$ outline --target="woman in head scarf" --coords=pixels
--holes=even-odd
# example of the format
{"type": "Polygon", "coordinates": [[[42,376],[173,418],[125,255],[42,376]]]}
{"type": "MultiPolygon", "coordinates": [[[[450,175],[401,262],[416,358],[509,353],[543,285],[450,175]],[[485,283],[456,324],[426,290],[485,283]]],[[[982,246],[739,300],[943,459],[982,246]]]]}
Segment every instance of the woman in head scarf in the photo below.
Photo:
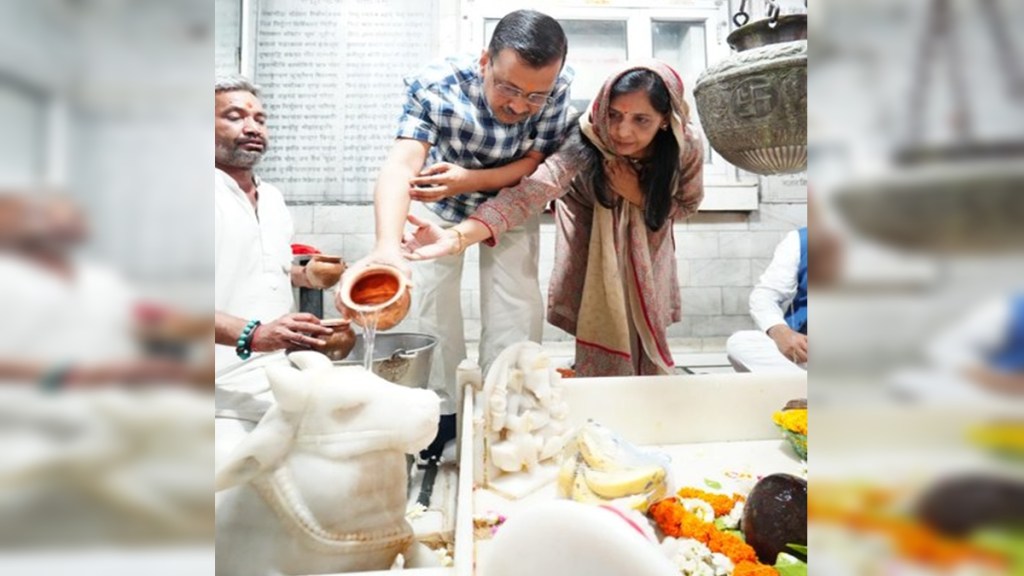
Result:
{"type": "Polygon", "coordinates": [[[694,214],[703,198],[701,142],[689,120],[680,76],[666,64],[654,61],[628,64],[609,77],[585,113],[571,129],[563,146],[532,174],[485,203],[466,221],[446,229],[409,217],[416,229],[405,237],[409,259],[428,259],[456,253],[477,242],[497,243],[503,233],[556,199],[557,245],[548,301],[548,322],[576,336],[576,374],[580,376],[671,374],[673,363],[666,336],[667,326],[682,319],[671,221],[694,214]]]}

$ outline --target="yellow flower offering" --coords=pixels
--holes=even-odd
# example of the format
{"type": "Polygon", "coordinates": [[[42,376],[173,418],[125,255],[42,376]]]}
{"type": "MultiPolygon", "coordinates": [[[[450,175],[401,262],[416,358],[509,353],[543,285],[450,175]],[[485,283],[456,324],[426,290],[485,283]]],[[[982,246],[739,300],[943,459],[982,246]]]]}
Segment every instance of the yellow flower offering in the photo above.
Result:
{"type": "Polygon", "coordinates": [[[976,445],[991,450],[996,453],[1013,459],[1024,459],[1024,421],[1016,420],[1003,420],[975,426],[968,430],[968,438],[976,445]]]}
{"type": "Polygon", "coordinates": [[[773,414],[773,422],[784,429],[797,434],[807,435],[807,409],[789,409],[791,410],[778,411],[773,414]]]}
{"type": "Polygon", "coordinates": [[[807,460],[807,406],[806,399],[791,400],[781,411],[774,412],[772,418],[774,423],[779,427],[797,455],[803,460],[807,460]]]}

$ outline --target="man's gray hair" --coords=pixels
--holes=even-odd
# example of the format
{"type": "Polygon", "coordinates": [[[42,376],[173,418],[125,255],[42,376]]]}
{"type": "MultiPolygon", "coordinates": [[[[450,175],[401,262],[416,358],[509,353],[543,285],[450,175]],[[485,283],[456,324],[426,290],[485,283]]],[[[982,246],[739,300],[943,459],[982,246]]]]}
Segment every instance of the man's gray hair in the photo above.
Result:
{"type": "Polygon", "coordinates": [[[255,97],[260,97],[260,87],[241,74],[234,73],[230,74],[218,74],[216,78],[215,87],[215,93],[238,91],[246,91],[252,93],[255,97]]]}

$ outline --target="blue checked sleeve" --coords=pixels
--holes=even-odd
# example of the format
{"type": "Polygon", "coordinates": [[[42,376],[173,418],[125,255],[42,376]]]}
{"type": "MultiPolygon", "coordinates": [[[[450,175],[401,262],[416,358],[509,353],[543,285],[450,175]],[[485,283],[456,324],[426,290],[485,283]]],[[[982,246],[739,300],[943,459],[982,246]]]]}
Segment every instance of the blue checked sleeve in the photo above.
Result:
{"type": "Polygon", "coordinates": [[[556,151],[562,142],[567,124],[567,119],[569,104],[569,86],[572,76],[572,70],[567,67],[563,72],[564,82],[559,82],[554,101],[544,109],[540,116],[536,127],[537,135],[531,149],[540,152],[546,156],[556,151]]]}
{"type": "Polygon", "coordinates": [[[439,129],[431,114],[437,109],[439,102],[438,97],[425,88],[419,79],[406,79],[407,97],[399,122],[396,138],[406,138],[426,142],[432,145],[436,145],[439,134],[439,129]]]}

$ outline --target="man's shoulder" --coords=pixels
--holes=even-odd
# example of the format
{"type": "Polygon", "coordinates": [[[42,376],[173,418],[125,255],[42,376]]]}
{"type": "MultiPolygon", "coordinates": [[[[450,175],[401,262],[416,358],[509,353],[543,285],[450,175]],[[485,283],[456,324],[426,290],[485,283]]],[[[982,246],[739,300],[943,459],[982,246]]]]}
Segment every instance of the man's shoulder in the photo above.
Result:
{"type": "Polygon", "coordinates": [[[430,90],[443,90],[476,79],[478,75],[478,61],[467,55],[456,55],[429,63],[414,74],[409,76],[405,80],[407,85],[414,86],[430,90]]]}
{"type": "MultiPolygon", "coordinates": [[[[232,193],[242,194],[241,190],[231,176],[219,169],[215,169],[214,176],[218,199],[223,198],[229,198],[232,193]]],[[[271,202],[284,204],[284,197],[281,191],[273,184],[256,175],[255,181],[259,191],[260,202],[271,202]]]]}
{"type": "Polygon", "coordinates": [[[566,64],[562,68],[556,81],[556,86],[560,87],[565,86],[569,86],[575,78],[575,70],[570,65],[566,64]]]}

